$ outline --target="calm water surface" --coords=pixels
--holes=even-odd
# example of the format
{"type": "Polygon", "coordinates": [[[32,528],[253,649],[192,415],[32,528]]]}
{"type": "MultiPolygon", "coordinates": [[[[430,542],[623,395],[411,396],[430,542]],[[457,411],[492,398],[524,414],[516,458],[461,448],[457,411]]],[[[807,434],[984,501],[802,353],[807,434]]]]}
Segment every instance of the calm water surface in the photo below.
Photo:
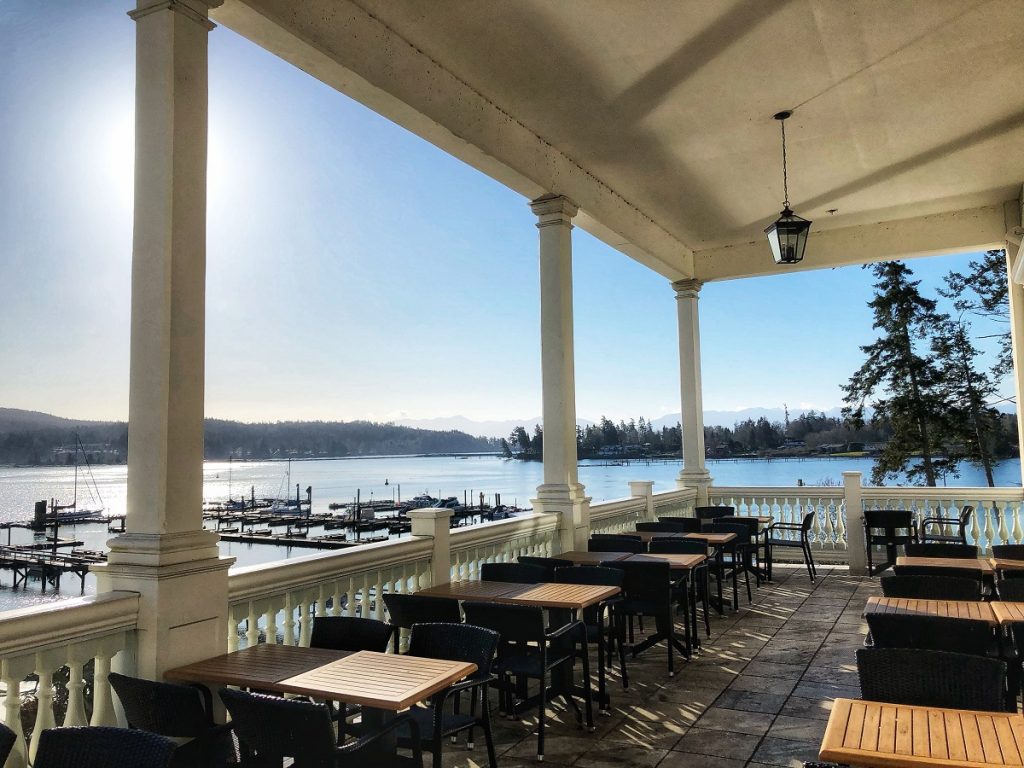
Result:
{"type": "MultiPolygon", "coordinates": [[[[292,462],[289,489],[286,462],[209,462],[204,465],[204,498],[211,502],[250,494],[253,488],[257,498],[294,495],[296,485],[313,488],[313,512],[327,512],[330,502],[352,502],[359,491],[362,499],[408,499],[421,493],[477,501],[482,491],[490,504],[499,493],[502,503],[527,507],[542,479],[542,464],[486,456],[482,457],[390,457],[292,462]]],[[[870,476],[871,459],[841,459],[789,460],[719,460],[707,464],[717,486],[796,486],[799,480],[808,485],[840,484],[843,470],[857,470],[870,476]]],[[[74,484],[74,468],[32,468],[0,467],[0,522],[31,519],[34,501],[55,498],[62,504],[72,501],[74,484]]],[[[627,496],[629,480],[654,480],[656,492],[674,489],[681,462],[634,462],[618,465],[583,460],[579,468],[580,479],[595,503],[627,496]]],[[[126,501],[126,466],[103,466],[92,469],[97,491],[79,470],[78,500],[80,505],[103,505],[110,514],[124,514],[126,501]]],[[[319,551],[223,542],[222,553],[236,557],[239,565],[256,564],[319,551]]],[[[10,574],[0,571],[0,610],[60,598],[52,593],[41,596],[38,583],[31,583],[27,590],[15,592],[10,589],[10,574]]],[[[110,536],[102,525],[61,526],[61,535],[84,541],[87,548],[102,549],[110,536]]],[[[1020,462],[1016,459],[999,463],[996,473],[997,485],[1020,486],[1020,462]]],[[[983,473],[965,465],[959,479],[947,478],[947,486],[984,486],[983,473]]],[[[10,532],[13,544],[32,541],[33,532],[16,528],[10,532]]],[[[65,581],[62,596],[77,595],[77,579],[72,576],[65,581]]],[[[94,589],[93,576],[87,577],[87,592],[94,589]]],[[[312,527],[310,536],[322,532],[312,527]]],[[[7,534],[0,530],[0,542],[7,534]]]]}

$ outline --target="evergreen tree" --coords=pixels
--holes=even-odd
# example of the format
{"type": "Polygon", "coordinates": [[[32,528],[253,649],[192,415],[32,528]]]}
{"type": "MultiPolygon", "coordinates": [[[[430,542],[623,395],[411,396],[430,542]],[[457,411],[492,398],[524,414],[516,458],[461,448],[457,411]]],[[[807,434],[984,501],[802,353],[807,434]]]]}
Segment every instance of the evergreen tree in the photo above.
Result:
{"type": "Polygon", "coordinates": [[[1009,327],[1009,300],[1006,259],[1004,250],[988,250],[981,261],[970,260],[968,275],[953,271],[945,277],[947,287],[938,291],[941,295],[952,300],[957,312],[970,313],[1007,325],[1006,330],[999,334],[1000,349],[996,363],[992,367],[992,373],[999,378],[1013,373],[1012,348],[1009,327]]]}
{"type": "Polygon", "coordinates": [[[938,326],[931,342],[935,360],[946,373],[939,387],[949,406],[947,417],[950,428],[950,436],[958,440],[964,458],[983,467],[989,487],[994,487],[993,458],[995,443],[999,430],[999,413],[987,405],[988,400],[994,395],[996,388],[987,372],[978,370],[974,364],[979,355],[968,334],[969,327],[962,321],[946,320],[938,326]]]}
{"type": "Polygon", "coordinates": [[[939,387],[941,375],[931,360],[917,352],[916,343],[928,337],[930,331],[945,318],[936,311],[936,302],[921,295],[909,269],[902,262],[881,262],[870,267],[876,279],[875,296],[869,304],[874,314],[873,327],[881,333],[876,341],[860,348],[867,356],[861,367],[843,387],[845,403],[844,414],[857,428],[864,424],[864,412],[871,397],[875,420],[889,423],[893,435],[875,462],[871,481],[878,485],[902,472],[911,480],[923,480],[926,485],[935,486],[938,472],[956,467],[937,456],[945,430],[944,420],[945,406],[939,387]]]}

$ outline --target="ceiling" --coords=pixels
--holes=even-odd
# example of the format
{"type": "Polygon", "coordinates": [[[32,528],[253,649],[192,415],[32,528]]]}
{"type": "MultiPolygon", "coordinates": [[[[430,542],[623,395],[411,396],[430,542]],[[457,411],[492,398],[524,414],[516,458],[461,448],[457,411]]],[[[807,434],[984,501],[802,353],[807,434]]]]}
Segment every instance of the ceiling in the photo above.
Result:
{"type": "Polygon", "coordinates": [[[581,207],[580,225],[671,279],[690,277],[713,280],[776,272],[761,231],[782,209],[781,138],[773,112],[796,109],[787,126],[791,202],[797,213],[814,221],[805,268],[1001,245],[1007,227],[1015,224],[1024,177],[1024,71],[1021,34],[1024,0],[630,0],[519,0],[499,3],[470,0],[229,0],[211,16],[531,198],[551,191],[572,197],[581,207]]]}

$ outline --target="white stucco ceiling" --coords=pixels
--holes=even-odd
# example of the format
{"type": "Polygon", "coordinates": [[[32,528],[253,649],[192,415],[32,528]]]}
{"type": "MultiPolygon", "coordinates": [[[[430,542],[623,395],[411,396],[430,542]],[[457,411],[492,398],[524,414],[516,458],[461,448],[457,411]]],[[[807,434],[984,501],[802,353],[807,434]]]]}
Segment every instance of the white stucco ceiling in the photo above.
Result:
{"type": "Polygon", "coordinates": [[[779,214],[782,198],[779,126],[771,114],[783,109],[796,109],[788,123],[791,202],[798,213],[815,221],[806,267],[997,245],[1005,232],[1004,203],[1018,199],[1024,175],[1024,0],[517,0],[508,3],[461,0],[228,0],[213,17],[530,197],[551,191],[568,195],[581,205],[581,225],[670,278],[724,279],[774,270],[760,231],[779,214]]]}

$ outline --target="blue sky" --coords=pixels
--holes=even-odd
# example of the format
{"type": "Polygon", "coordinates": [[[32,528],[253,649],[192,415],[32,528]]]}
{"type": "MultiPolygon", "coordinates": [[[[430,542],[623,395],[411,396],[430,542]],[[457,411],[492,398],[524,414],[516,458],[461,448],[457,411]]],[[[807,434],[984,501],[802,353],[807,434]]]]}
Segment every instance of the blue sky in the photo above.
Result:
{"type": "MultiPolygon", "coordinates": [[[[426,418],[458,414],[477,419],[529,418],[541,413],[537,234],[527,200],[232,33],[219,27],[210,36],[210,163],[208,237],[207,415],[245,420],[426,418]]],[[[0,249],[0,404],[84,418],[127,417],[134,58],[134,29],[124,2],[2,0],[0,9],[0,249]]],[[[706,285],[701,296],[704,408],[718,411],[752,407],[829,408],[841,403],[840,387],[862,362],[858,346],[871,341],[871,275],[857,267],[706,285]]],[[[577,410],[583,418],[656,417],[679,410],[675,301],[668,281],[577,229],[574,238],[577,410]]],[[[966,267],[967,256],[916,260],[912,269],[930,288],[950,269],[966,267]]]]}

